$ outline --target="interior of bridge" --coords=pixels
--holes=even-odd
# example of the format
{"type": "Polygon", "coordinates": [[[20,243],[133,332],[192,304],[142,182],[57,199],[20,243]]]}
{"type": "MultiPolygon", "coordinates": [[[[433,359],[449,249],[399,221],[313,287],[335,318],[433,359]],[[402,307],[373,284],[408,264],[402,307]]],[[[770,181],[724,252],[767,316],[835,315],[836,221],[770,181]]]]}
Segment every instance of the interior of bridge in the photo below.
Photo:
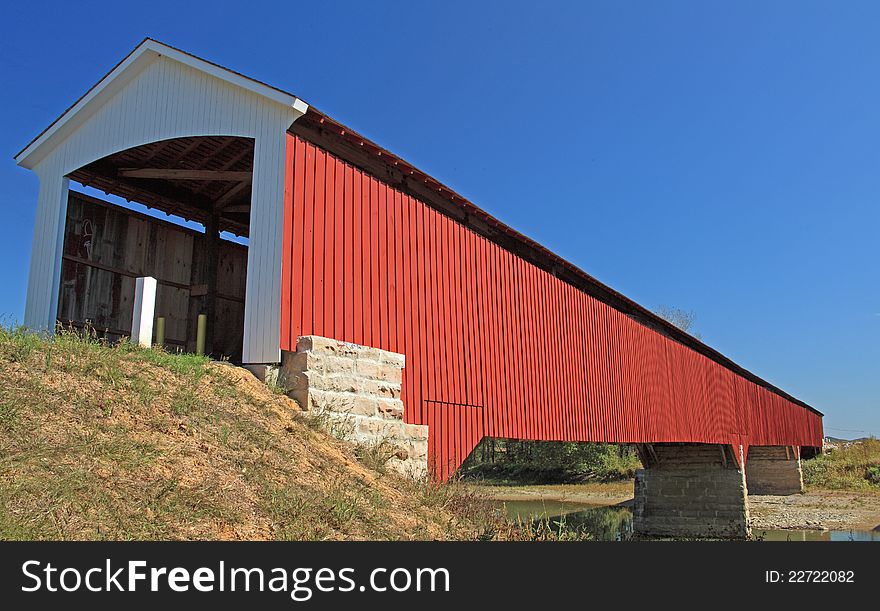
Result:
{"type": "Polygon", "coordinates": [[[165,223],[138,216],[138,229],[120,230],[112,236],[108,228],[99,226],[107,214],[91,215],[92,208],[68,213],[58,319],[63,324],[92,325],[96,331],[118,336],[130,328],[129,286],[137,275],[154,275],[158,282],[156,317],[171,316],[175,333],[169,347],[190,350],[194,348],[197,314],[207,315],[206,353],[236,361],[241,359],[247,247],[224,238],[221,233],[248,238],[254,151],[254,139],[222,135],[168,139],[121,151],[79,168],[67,176],[72,182],[166,213],[165,223]],[[114,327],[96,320],[79,320],[89,308],[81,306],[97,299],[96,290],[112,291],[112,295],[105,294],[117,311],[108,313],[105,321],[113,321],[114,327]],[[187,221],[201,225],[201,235],[173,231],[166,223],[182,224],[187,221]],[[94,283],[95,275],[114,274],[119,277],[94,283]],[[76,240],[89,242],[89,249],[77,249],[76,240]],[[84,237],[82,225],[88,226],[88,235],[84,237]],[[101,284],[117,288],[100,289],[101,284]]]}

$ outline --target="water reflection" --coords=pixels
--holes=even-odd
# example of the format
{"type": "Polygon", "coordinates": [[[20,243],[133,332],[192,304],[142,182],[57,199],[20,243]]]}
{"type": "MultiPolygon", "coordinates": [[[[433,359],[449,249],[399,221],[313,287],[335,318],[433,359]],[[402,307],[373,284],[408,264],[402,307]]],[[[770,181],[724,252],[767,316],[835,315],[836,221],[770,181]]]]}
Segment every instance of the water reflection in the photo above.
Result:
{"type": "MultiPolygon", "coordinates": [[[[542,520],[548,520],[553,527],[558,528],[563,524],[567,528],[589,532],[596,541],[618,541],[632,539],[632,510],[626,506],[597,506],[555,501],[504,501],[503,506],[509,518],[515,521],[528,522],[542,520]]],[[[838,530],[823,531],[811,530],[757,530],[752,533],[758,539],[768,541],[880,541],[880,531],[838,530]]]]}
{"type": "Polygon", "coordinates": [[[558,528],[563,525],[568,529],[589,532],[595,540],[607,541],[617,541],[629,539],[632,535],[632,513],[628,507],[616,506],[594,506],[553,501],[506,501],[504,506],[508,516],[515,521],[527,522],[541,520],[548,520],[552,527],[558,528]]]}

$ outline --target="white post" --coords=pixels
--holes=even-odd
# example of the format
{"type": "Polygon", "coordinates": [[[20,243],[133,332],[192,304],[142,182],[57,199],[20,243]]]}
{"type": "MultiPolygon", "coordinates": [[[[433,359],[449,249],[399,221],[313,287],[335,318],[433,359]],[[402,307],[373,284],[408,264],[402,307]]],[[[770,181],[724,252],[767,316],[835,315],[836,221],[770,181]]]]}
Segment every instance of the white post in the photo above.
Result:
{"type": "Polygon", "coordinates": [[[50,167],[39,173],[40,183],[37,205],[24,320],[26,326],[35,331],[54,331],[57,314],[64,232],[65,230],[69,180],[61,175],[55,164],[50,163],[50,167]]]}
{"type": "Polygon", "coordinates": [[[285,178],[286,130],[275,130],[256,138],[254,154],[244,315],[243,344],[243,362],[250,364],[280,363],[281,306],[281,263],[284,256],[282,252],[285,178]]]}
{"type": "Polygon", "coordinates": [[[157,282],[154,277],[138,277],[136,283],[131,333],[131,340],[145,347],[150,347],[152,341],[153,323],[157,282]]]}

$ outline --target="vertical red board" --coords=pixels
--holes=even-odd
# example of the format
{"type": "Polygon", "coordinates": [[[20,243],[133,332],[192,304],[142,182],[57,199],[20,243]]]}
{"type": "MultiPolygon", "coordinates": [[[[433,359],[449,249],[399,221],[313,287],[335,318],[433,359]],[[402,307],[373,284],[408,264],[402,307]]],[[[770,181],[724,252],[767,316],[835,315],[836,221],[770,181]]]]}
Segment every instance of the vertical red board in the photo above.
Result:
{"type": "Polygon", "coordinates": [[[324,328],[322,335],[334,338],[338,336],[335,326],[334,306],[336,282],[335,271],[335,261],[337,252],[336,235],[337,177],[343,170],[342,164],[335,163],[333,157],[328,154],[326,158],[325,181],[326,179],[324,214],[324,262],[323,285],[323,313],[322,317],[324,328]]]}
{"type": "MultiPolygon", "coordinates": [[[[280,320],[282,329],[280,346],[282,350],[291,350],[291,318],[292,306],[291,302],[293,258],[293,219],[294,213],[293,206],[285,205],[283,215],[282,242],[282,275],[280,320]]],[[[285,172],[284,201],[293,202],[294,162],[296,139],[288,133],[285,144],[285,172]]]]}
{"type": "Polygon", "coordinates": [[[355,234],[353,226],[355,215],[354,169],[346,164],[344,176],[344,204],[341,217],[337,222],[343,224],[343,261],[337,265],[338,281],[342,286],[342,297],[338,309],[341,320],[337,320],[337,328],[342,325],[344,341],[355,342],[354,321],[354,304],[356,300],[354,296],[355,267],[355,234]]]}
{"type": "Polygon", "coordinates": [[[325,234],[326,228],[325,217],[326,209],[325,194],[327,186],[326,173],[328,153],[320,149],[316,149],[315,180],[313,246],[312,252],[313,274],[313,284],[311,288],[312,300],[312,314],[313,334],[326,337],[326,330],[324,324],[324,293],[325,271],[324,265],[325,253],[325,234]]]}
{"type": "Polygon", "coordinates": [[[344,316],[343,312],[344,292],[345,266],[344,259],[345,245],[351,242],[344,240],[345,218],[351,219],[351,214],[346,208],[345,176],[348,166],[344,164],[337,164],[335,175],[335,198],[333,232],[334,238],[334,246],[332,286],[333,286],[331,308],[330,313],[334,321],[334,337],[340,337],[347,340],[344,325],[344,316]]]}
{"type": "Polygon", "coordinates": [[[301,326],[303,335],[310,335],[314,333],[313,303],[314,245],[314,234],[315,182],[317,169],[316,149],[314,145],[306,144],[306,156],[303,203],[304,209],[303,238],[302,246],[303,272],[301,292],[302,300],[301,326]]]}

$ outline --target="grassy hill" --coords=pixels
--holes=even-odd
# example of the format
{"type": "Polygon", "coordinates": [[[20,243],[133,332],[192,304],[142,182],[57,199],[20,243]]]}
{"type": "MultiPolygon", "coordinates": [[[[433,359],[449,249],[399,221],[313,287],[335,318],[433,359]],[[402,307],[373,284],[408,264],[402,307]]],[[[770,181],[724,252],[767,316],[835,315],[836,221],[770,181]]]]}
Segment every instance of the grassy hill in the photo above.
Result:
{"type": "Polygon", "coordinates": [[[356,448],[328,436],[287,397],[262,384],[243,369],[199,357],[138,348],[125,343],[113,346],[63,331],[53,340],[0,328],[0,539],[463,539],[498,536],[498,520],[486,503],[460,486],[419,483],[384,472],[380,461],[356,458],[356,448]]]}
{"type": "Polygon", "coordinates": [[[880,441],[872,438],[865,438],[860,440],[848,441],[827,450],[825,454],[803,461],[803,469],[804,481],[808,488],[815,489],[866,491],[880,492],[880,441]]]}

